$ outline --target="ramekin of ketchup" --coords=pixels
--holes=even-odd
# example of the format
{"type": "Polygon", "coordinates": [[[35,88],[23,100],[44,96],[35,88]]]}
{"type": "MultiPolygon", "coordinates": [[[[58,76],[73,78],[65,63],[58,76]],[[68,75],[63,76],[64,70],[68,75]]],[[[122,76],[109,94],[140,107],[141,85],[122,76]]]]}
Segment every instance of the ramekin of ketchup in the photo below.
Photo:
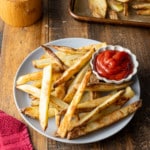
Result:
{"type": "Polygon", "coordinates": [[[137,72],[138,63],[135,55],[128,49],[118,45],[112,46],[114,45],[109,45],[100,49],[94,53],[92,59],[90,63],[93,70],[93,72],[97,77],[99,79],[109,83],[115,83],[119,84],[126,81],[129,81],[137,72]]]}

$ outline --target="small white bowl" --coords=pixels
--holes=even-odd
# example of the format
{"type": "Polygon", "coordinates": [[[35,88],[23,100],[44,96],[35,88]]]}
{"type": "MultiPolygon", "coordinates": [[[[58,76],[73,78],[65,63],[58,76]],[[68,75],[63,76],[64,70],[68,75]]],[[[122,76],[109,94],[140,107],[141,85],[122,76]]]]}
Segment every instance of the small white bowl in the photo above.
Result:
{"type": "Polygon", "coordinates": [[[90,62],[91,67],[93,72],[99,80],[101,80],[107,83],[111,83],[120,84],[127,81],[131,80],[133,76],[137,73],[137,69],[139,64],[136,58],[136,57],[130,50],[119,45],[108,45],[106,46],[101,48],[93,54],[92,58],[90,62]],[[127,77],[120,80],[111,80],[101,76],[98,73],[95,66],[95,62],[97,55],[103,51],[105,51],[106,50],[112,50],[123,51],[129,54],[131,58],[133,65],[133,69],[132,73],[127,76],[127,77]]]}

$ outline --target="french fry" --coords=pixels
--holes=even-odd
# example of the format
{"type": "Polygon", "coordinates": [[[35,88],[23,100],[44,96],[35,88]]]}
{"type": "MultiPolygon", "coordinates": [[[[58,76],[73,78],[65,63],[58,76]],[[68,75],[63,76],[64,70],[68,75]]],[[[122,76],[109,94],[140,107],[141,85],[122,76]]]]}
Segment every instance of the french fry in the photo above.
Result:
{"type": "Polygon", "coordinates": [[[46,45],[49,46],[57,50],[58,51],[64,52],[64,53],[73,55],[80,54],[84,54],[84,52],[83,52],[71,47],[65,46],[51,45],[46,45]]]}
{"type": "Polygon", "coordinates": [[[115,102],[120,98],[121,98],[121,97],[124,92],[124,90],[120,90],[122,91],[119,91],[109,98],[107,99],[101,104],[94,109],[87,115],[77,122],[74,124],[72,122],[69,130],[73,130],[71,129],[75,128],[84,124],[88,121],[96,114],[100,111],[105,109],[109,107],[109,106],[115,102]]]}
{"type": "Polygon", "coordinates": [[[41,84],[42,80],[43,79],[39,80],[32,81],[32,84],[31,85],[38,88],[41,88],[41,84]]]}
{"type": "Polygon", "coordinates": [[[60,78],[54,83],[54,87],[55,87],[67,81],[75,74],[89,61],[91,57],[94,52],[94,49],[92,49],[84,55],[77,63],[73,65],[65,71],[64,72],[60,78]]]}
{"type": "Polygon", "coordinates": [[[48,46],[42,45],[41,45],[49,55],[53,57],[61,66],[62,71],[63,70],[66,70],[68,68],[61,59],[60,60],[58,56],[57,58],[57,56],[48,46]]]}
{"type": "Polygon", "coordinates": [[[133,8],[136,9],[150,9],[150,3],[140,3],[132,5],[133,8]]]}
{"type": "Polygon", "coordinates": [[[51,95],[51,102],[55,104],[63,110],[63,109],[67,109],[69,105],[60,99],[55,97],[51,95]]]}
{"type": "Polygon", "coordinates": [[[62,85],[57,86],[51,94],[56,97],[60,99],[63,99],[66,93],[66,91],[65,84],[60,84],[62,85]]]}
{"type": "Polygon", "coordinates": [[[117,12],[113,10],[109,10],[108,15],[109,13],[109,18],[111,19],[118,20],[118,16],[117,12]]]}
{"type": "Polygon", "coordinates": [[[128,16],[129,15],[128,6],[129,8],[128,4],[129,5],[126,1],[123,5],[124,7],[123,12],[124,16],[128,16]]]}
{"type": "Polygon", "coordinates": [[[56,108],[55,113],[55,122],[57,127],[59,127],[61,119],[61,116],[58,110],[56,108]]]}
{"type": "Polygon", "coordinates": [[[87,85],[86,90],[87,91],[97,91],[106,92],[114,90],[119,90],[124,88],[132,84],[134,82],[130,81],[128,82],[127,82],[120,84],[110,84],[102,82],[95,84],[91,84],[87,85]]]}
{"type": "Polygon", "coordinates": [[[77,54],[73,55],[61,52],[62,51],[57,51],[56,54],[68,67],[69,68],[70,67],[78,61],[85,53],[83,54],[77,54]]]}
{"type": "Polygon", "coordinates": [[[114,111],[114,112],[103,117],[98,120],[91,122],[84,126],[78,128],[74,128],[74,130],[70,131],[67,136],[68,139],[72,139],[76,138],[80,136],[82,136],[91,132],[102,128],[112,124],[124,118],[133,113],[142,106],[142,101],[140,100],[141,101],[137,101],[131,104],[116,111],[114,111]]]}
{"type": "Polygon", "coordinates": [[[79,84],[82,80],[82,79],[89,67],[89,64],[84,67],[83,68],[76,76],[68,88],[68,90],[63,100],[64,101],[68,103],[71,101],[74,95],[77,90],[75,86],[75,85],[79,84]]]}
{"type": "Polygon", "coordinates": [[[84,91],[84,89],[90,77],[91,73],[91,71],[88,71],[85,75],[76,93],[67,110],[67,112],[66,112],[64,117],[60,124],[59,129],[58,127],[57,133],[60,137],[64,138],[66,136],[68,129],[68,128],[70,125],[71,118],[73,117],[75,111],[77,106],[80,101],[84,91]]]}
{"type": "Polygon", "coordinates": [[[40,124],[43,130],[45,130],[47,128],[48,122],[48,107],[50,100],[51,85],[52,77],[52,66],[50,65],[48,66],[46,66],[43,70],[43,75],[42,84],[40,97],[39,108],[39,116],[40,124]]]}
{"type": "Polygon", "coordinates": [[[147,16],[150,15],[150,9],[147,9],[143,10],[138,10],[135,12],[139,15],[143,15],[147,16]]]}
{"type": "Polygon", "coordinates": [[[41,90],[40,89],[28,84],[22,84],[24,85],[20,85],[16,86],[16,88],[27,93],[32,95],[37,98],[40,98],[40,94],[41,90]]]}
{"type": "MultiPolygon", "coordinates": [[[[34,119],[40,120],[39,119],[39,107],[35,106],[30,106],[32,107],[27,107],[21,110],[22,113],[34,119]]],[[[53,108],[49,107],[48,112],[48,118],[51,118],[55,116],[55,112],[58,110],[55,108],[53,108]]]]}
{"type": "Polygon", "coordinates": [[[107,45],[105,42],[101,42],[103,43],[92,44],[84,46],[77,48],[78,51],[81,51],[85,53],[89,51],[89,50],[94,48],[96,51],[103,47],[107,45]]]}
{"type": "Polygon", "coordinates": [[[131,1],[129,0],[116,0],[123,3],[125,3],[131,1]]]}
{"type": "Polygon", "coordinates": [[[119,109],[128,101],[135,95],[134,91],[130,88],[132,87],[127,87],[125,90],[124,94],[122,95],[120,99],[117,100],[117,101],[107,108],[101,111],[89,120],[88,122],[91,122],[97,120],[98,118],[102,118],[101,117],[111,113],[114,111],[118,110],[119,109]]]}
{"type": "Polygon", "coordinates": [[[24,84],[31,81],[40,80],[42,77],[42,71],[38,71],[40,72],[35,72],[27,74],[21,76],[17,79],[16,84],[19,85],[24,84]]]}

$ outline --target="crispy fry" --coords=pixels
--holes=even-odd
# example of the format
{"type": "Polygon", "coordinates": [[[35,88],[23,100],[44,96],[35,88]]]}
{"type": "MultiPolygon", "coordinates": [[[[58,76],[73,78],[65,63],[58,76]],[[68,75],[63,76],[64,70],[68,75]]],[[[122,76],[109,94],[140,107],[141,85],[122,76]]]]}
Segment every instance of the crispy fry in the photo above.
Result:
{"type": "Polygon", "coordinates": [[[41,88],[41,84],[42,80],[43,79],[39,80],[32,81],[32,84],[31,85],[38,88],[41,88]]]}
{"type": "Polygon", "coordinates": [[[97,84],[93,84],[87,85],[86,90],[87,91],[102,91],[103,92],[115,90],[119,90],[124,88],[132,84],[134,82],[130,81],[128,82],[127,82],[120,84],[110,84],[102,82],[101,82],[97,84]]]}
{"type": "MultiPolygon", "coordinates": [[[[30,106],[32,107],[27,107],[21,110],[22,113],[30,117],[35,119],[39,119],[39,107],[35,106],[30,106]]],[[[55,116],[55,111],[57,111],[57,109],[55,108],[50,108],[49,106],[48,113],[48,117],[50,118],[55,116]]]]}
{"type": "Polygon", "coordinates": [[[117,100],[117,101],[107,108],[101,111],[89,120],[89,122],[91,122],[97,120],[98,118],[102,118],[101,117],[111,113],[114,111],[118,110],[119,109],[128,101],[135,95],[134,91],[130,88],[132,87],[127,87],[125,90],[124,94],[121,96],[121,98],[117,100]]]}
{"type": "Polygon", "coordinates": [[[69,130],[73,130],[72,129],[77,127],[83,125],[88,121],[96,114],[100,112],[100,111],[105,109],[109,107],[109,106],[115,102],[120,98],[121,98],[121,97],[124,92],[124,90],[120,90],[122,91],[119,91],[109,98],[107,99],[101,104],[94,109],[87,115],[84,117],[79,121],[75,123],[76,124],[71,123],[71,126],[69,130]]]}
{"type": "Polygon", "coordinates": [[[80,47],[76,50],[81,51],[85,53],[89,51],[89,50],[94,48],[96,51],[105,46],[106,46],[106,43],[105,42],[101,42],[103,43],[92,44],[85,46],[80,47]]]}
{"type": "Polygon", "coordinates": [[[51,45],[46,45],[49,46],[57,50],[65,53],[68,54],[76,55],[77,54],[84,54],[84,52],[80,51],[79,51],[76,49],[71,47],[65,46],[51,45]]]}
{"type": "Polygon", "coordinates": [[[108,12],[109,16],[109,18],[112,19],[118,20],[118,16],[117,12],[113,10],[109,10],[109,14],[108,12]]]}
{"type": "Polygon", "coordinates": [[[19,85],[24,84],[31,81],[40,80],[42,77],[42,73],[43,75],[42,71],[38,71],[40,72],[35,72],[27,74],[21,76],[17,79],[16,84],[19,85]]]}
{"type": "Polygon", "coordinates": [[[100,119],[93,122],[91,122],[84,126],[78,128],[74,128],[74,130],[70,131],[67,136],[68,139],[72,139],[76,138],[80,136],[82,136],[91,132],[102,128],[112,124],[120,120],[133,113],[142,106],[142,101],[140,100],[141,101],[137,101],[131,104],[116,111],[101,118],[100,119]]]}
{"type": "Polygon", "coordinates": [[[129,0],[116,0],[123,3],[125,3],[131,1],[129,0]]]}
{"type": "Polygon", "coordinates": [[[127,16],[129,15],[128,7],[128,3],[126,2],[122,5],[124,6],[123,13],[126,17],[127,16]]]}
{"type": "Polygon", "coordinates": [[[33,60],[32,62],[33,66],[38,69],[42,69],[47,66],[51,64],[52,66],[52,68],[53,72],[57,72],[55,73],[59,72],[63,72],[65,70],[61,68],[60,64],[59,64],[56,62],[51,58],[43,58],[45,59],[41,59],[33,60]]]}
{"type": "Polygon", "coordinates": [[[16,88],[25,92],[32,95],[37,98],[41,97],[40,96],[41,89],[40,91],[40,89],[28,84],[22,84],[24,85],[20,85],[16,86],[16,88]]]}
{"type": "Polygon", "coordinates": [[[85,66],[76,76],[68,88],[67,94],[65,96],[63,100],[64,101],[68,103],[71,101],[77,89],[76,89],[75,85],[80,83],[82,80],[82,79],[89,67],[89,64],[85,66]]]}
{"type": "Polygon", "coordinates": [[[133,8],[136,9],[150,9],[150,3],[140,3],[132,5],[133,8]]]}
{"type": "Polygon", "coordinates": [[[63,109],[67,109],[69,105],[60,99],[55,97],[51,95],[51,99],[52,103],[54,103],[63,110],[63,109]]]}
{"type": "Polygon", "coordinates": [[[111,0],[107,1],[108,4],[111,9],[117,12],[119,12],[123,11],[123,3],[120,2],[115,0],[111,0]]]}
{"type": "Polygon", "coordinates": [[[66,81],[67,81],[75,74],[89,61],[91,57],[94,52],[94,49],[92,49],[84,55],[77,63],[73,65],[65,71],[59,79],[54,83],[54,87],[55,87],[65,82],[66,81]]]}
{"type": "Polygon", "coordinates": [[[77,106],[80,101],[84,91],[84,89],[90,77],[91,73],[91,71],[88,71],[85,75],[75,95],[69,106],[65,115],[61,123],[60,124],[59,129],[58,127],[57,133],[60,137],[64,138],[66,136],[68,128],[69,125],[70,127],[70,123],[71,119],[73,116],[77,106]]]}
{"type": "Polygon", "coordinates": [[[46,50],[44,51],[48,52],[48,54],[52,56],[61,66],[62,71],[63,70],[66,70],[68,68],[64,63],[64,61],[63,63],[61,59],[58,58],[60,57],[56,57],[58,56],[47,46],[44,45],[40,45],[46,50]]]}
{"type": "Polygon", "coordinates": [[[150,9],[145,9],[147,10],[138,10],[135,12],[139,15],[143,15],[148,16],[150,15],[150,9]]]}
{"type": "Polygon", "coordinates": [[[47,128],[48,122],[48,107],[50,100],[51,85],[52,77],[52,66],[50,65],[46,67],[43,70],[43,74],[42,85],[40,97],[39,110],[39,118],[42,129],[45,130],[47,128]]]}

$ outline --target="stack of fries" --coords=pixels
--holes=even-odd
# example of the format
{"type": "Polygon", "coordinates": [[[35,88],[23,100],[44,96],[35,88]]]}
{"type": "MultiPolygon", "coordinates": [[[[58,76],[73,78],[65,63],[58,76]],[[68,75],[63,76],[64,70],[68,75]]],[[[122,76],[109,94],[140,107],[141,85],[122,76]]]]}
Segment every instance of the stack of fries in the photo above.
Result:
{"type": "Polygon", "coordinates": [[[123,107],[124,104],[132,98],[135,94],[131,87],[132,81],[120,84],[110,84],[99,81],[93,74],[91,69],[89,63],[94,52],[100,48],[106,45],[106,43],[99,43],[77,48],[77,49],[65,46],[49,45],[42,45],[42,47],[45,52],[39,59],[33,61],[32,63],[35,68],[37,68],[37,72],[28,73],[19,77],[16,82],[16,88],[25,92],[28,93],[31,99],[31,106],[21,109],[22,113],[28,116],[39,120],[42,129],[46,130],[48,123],[48,118],[55,117],[56,126],[58,127],[55,136],[63,138],[71,139],[79,137],[109,125],[129,115],[137,110],[143,104],[140,100],[133,103],[127,106],[123,107]],[[55,48],[55,52],[51,50],[55,48]]]}
{"type": "Polygon", "coordinates": [[[127,16],[128,18],[130,11],[134,10],[135,12],[136,10],[136,14],[139,15],[150,15],[150,0],[133,0],[135,1],[129,0],[88,0],[88,2],[89,8],[93,17],[100,18],[107,18],[107,17],[111,19],[115,19],[115,20],[119,19],[120,14],[122,14],[122,16],[127,16]]]}
{"type": "Polygon", "coordinates": [[[132,7],[137,11],[135,12],[139,15],[146,15],[146,16],[150,15],[150,0],[139,0],[139,1],[133,4],[132,7]]]}

